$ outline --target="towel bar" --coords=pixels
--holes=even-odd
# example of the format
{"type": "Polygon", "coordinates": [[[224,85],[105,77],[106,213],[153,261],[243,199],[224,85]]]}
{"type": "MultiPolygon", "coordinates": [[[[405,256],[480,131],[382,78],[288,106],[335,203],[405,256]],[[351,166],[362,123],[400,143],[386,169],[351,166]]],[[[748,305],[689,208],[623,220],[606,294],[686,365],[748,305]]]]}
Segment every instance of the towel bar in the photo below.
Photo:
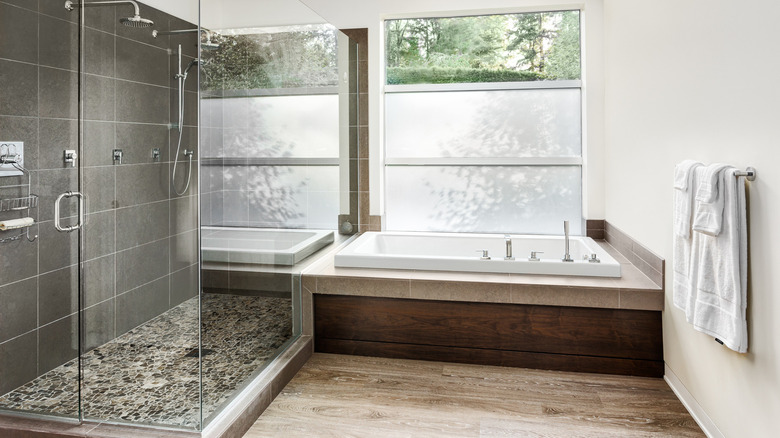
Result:
{"type": "Polygon", "coordinates": [[[737,177],[745,177],[749,181],[753,181],[755,180],[757,175],[757,171],[752,167],[747,167],[745,171],[738,171],[733,174],[737,177]]]}

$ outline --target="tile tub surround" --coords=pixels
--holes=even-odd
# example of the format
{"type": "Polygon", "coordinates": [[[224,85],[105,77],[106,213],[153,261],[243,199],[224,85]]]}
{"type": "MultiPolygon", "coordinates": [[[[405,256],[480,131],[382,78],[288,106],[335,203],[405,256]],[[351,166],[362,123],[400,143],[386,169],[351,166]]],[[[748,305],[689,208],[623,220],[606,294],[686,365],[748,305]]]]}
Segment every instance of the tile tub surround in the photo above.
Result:
{"type": "MultiPolygon", "coordinates": [[[[466,305],[488,303],[511,304],[520,312],[533,312],[534,307],[558,308],[576,318],[585,317],[592,321],[599,320],[598,311],[610,309],[614,313],[606,316],[617,321],[631,319],[632,311],[646,319],[655,334],[651,338],[661,343],[660,313],[664,306],[664,291],[634,266],[612,246],[605,242],[598,243],[621,263],[622,277],[617,279],[536,275],[490,274],[400,270],[335,268],[331,257],[325,258],[305,271],[302,280],[303,334],[314,335],[318,343],[318,333],[315,327],[315,300],[320,296],[365,298],[370,299],[394,298],[407,303],[409,309],[417,308],[412,304],[416,299],[420,302],[466,305]]],[[[453,345],[434,345],[426,351],[406,348],[411,344],[400,338],[395,350],[365,350],[380,344],[371,343],[335,345],[339,353],[376,354],[383,352],[409,358],[425,358],[438,360],[460,354],[458,361],[472,361],[481,356],[453,345]]],[[[554,357],[543,351],[533,356],[504,353],[496,349],[489,364],[523,364],[522,366],[554,367],[558,369],[590,371],[600,369],[602,365],[559,350],[554,357]]],[[[620,373],[658,376],[662,371],[662,354],[657,344],[648,348],[655,354],[639,364],[625,359],[633,359],[630,355],[617,357],[610,364],[603,364],[620,373]]],[[[461,322],[471,310],[462,306],[452,311],[459,316],[454,319],[461,322]]],[[[603,336],[605,328],[594,323],[596,339],[611,339],[603,336]]],[[[506,335],[499,333],[496,341],[500,344],[506,335]]],[[[585,341],[592,343],[597,341],[589,337],[585,341]]],[[[359,300],[354,303],[358,308],[362,305],[359,300]]],[[[569,346],[577,350],[575,342],[569,346]]],[[[363,310],[358,309],[356,314],[362,314],[363,310]]]]}
{"type": "MultiPolygon", "coordinates": [[[[87,418],[108,418],[139,423],[197,428],[200,421],[198,373],[198,358],[186,356],[198,343],[198,300],[194,298],[83,356],[83,409],[87,418]]],[[[212,352],[203,356],[203,417],[207,418],[222,404],[254,373],[271,359],[292,334],[291,299],[207,294],[203,298],[202,347],[212,352]]],[[[66,415],[78,408],[78,365],[75,359],[0,397],[0,405],[24,411],[46,411],[66,415]]]]}
{"type": "Polygon", "coordinates": [[[304,271],[302,282],[305,302],[307,294],[327,294],[456,301],[542,305],[661,311],[664,305],[664,290],[629,262],[627,258],[606,242],[598,242],[601,247],[621,263],[622,278],[571,277],[540,275],[467,273],[403,270],[335,268],[332,257],[325,257],[304,271]]]}
{"type": "Polygon", "coordinates": [[[597,240],[605,240],[618,251],[622,254],[636,267],[645,275],[662,288],[664,287],[665,264],[665,260],[605,220],[586,220],[587,236],[597,240]]]}
{"type": "MultiPolygon", "coordinates": [[[[197,220],[197,185],[191,187],[190,196],[178,198],[169,193],[171,131],[166,127],[176,111],[175,56],[167,54],[167,46],[182,43],[191,58],[197,55],[193,35],[152,39],[149,30],[127,28],[117,21],[127,9],[110,7],[86,9],[84,107],[82,170],[87,200],[85,263],[86,348],[97,347],[197,294],[197,255],[195,251],[197,220]],[[114,148],[124,149],[124,164],[113,166],[111,154],[114,148]],[[161,148],[162,161],[152,162],[151,147],[161,148]]],[[[58,233],[53,227],[53,204],[57,194],[78,188],[79,170],[63,164],[63,149],[78,149],[78,12],[67,13],[61,0],[0,0],[0,16],[3,26],[0,48],[0,141],[24,141],[26,167],[32,171],[33,193],[40,195],[40,207],[31,213],[39,225],[32,230],[40,235],[36,242],[18,241],[0,245],[0,393],[5,393],[77,357],[78,233],[58,233]]],[[[142,15],[155,21],[156,30],[195,26],[142,4],[142,15]]],[[[0,178],[0,198],[9,195],[1,186],[19,183],[19,178],[0,178]]],[[[73,214],[72,205],[63,201],[63,209],[73,214]]]]}

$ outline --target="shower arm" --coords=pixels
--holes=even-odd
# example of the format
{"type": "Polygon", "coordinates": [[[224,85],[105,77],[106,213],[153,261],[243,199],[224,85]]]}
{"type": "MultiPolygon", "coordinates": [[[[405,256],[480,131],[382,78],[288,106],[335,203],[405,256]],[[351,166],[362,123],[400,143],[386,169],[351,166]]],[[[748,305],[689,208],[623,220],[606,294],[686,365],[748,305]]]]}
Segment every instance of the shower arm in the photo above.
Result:
{"type": "Polygon", "coordinates": [[[86,3],[83,2],[79,3],[75,3],[71,0],[67,0],[65,3],[65,9],[71,11],[78,7],[102,6],[103,5],[130,4],[134,5],[135,11],[135,16],[138,17],[140,16],[140,9],[138,3],[132,0],[99,1],[86,3]]]}
{"type": "MultiPolygon", "coordinates": [[[[159,36],[168,35],[173,35],[180,34],[197,32],[199,29],[184,29],[180,30],[176,30],[164,31],[153,30],[152,35],[155,39],[159,36]]],[[[210,41],[212,37],[213,33],[206,29],[201,28],[199,32],[206,34],[206,38],[210,41]]]]}

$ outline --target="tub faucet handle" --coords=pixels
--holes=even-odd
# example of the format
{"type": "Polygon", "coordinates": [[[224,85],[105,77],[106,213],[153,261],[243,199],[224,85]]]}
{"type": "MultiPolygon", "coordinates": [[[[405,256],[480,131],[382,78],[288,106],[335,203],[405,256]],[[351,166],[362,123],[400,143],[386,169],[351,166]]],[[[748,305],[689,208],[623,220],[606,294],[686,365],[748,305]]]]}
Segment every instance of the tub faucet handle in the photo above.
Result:
{"type": "Polygon", "coordinates": [[[491,260],[491,257],[489,256],[489,252],[487,249],[484,249],[480,250],[474,250],[477,252],[481,252],[482,254],[480,258],[480,260],[491,260]]]}
{"type": "Polygon", "coordinates": [[[564,219],[564,232],[565,248],[565,252],[562,261],[565,262],[573,262],[570,252],[569,226],[569,221],[564,219]]]}
{"type": "Polygon", "coordinates": [[[538,253],[539,254],[545,253],[541,251],[531,251],[530,256],[528,259],[530,261],[540,261],[540,258],[537,257],[538,253]]]}
{"type": "Polygon", "coordinates": [[[600,259],[598,257],[596,253],[592,253],[588,259],[588,262],[591,263],[600,263],[600,259]]]}

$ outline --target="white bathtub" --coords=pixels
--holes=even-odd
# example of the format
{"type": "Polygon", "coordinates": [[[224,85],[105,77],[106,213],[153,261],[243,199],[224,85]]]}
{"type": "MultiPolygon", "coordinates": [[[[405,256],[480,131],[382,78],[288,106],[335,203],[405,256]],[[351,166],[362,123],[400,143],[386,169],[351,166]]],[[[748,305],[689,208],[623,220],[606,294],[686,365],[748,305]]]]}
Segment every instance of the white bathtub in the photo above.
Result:
{"type": "Polygon", "coordinates": [[[279,265],[292,266],[304,259],[318,250],[334,241],[334,232],[329,230],[277,229],[225,227],[211,227],[203,226],[201,236],[201,248],[203,261],[279,265]]]}
{"type": "Polygon", "coordinates": [[[570,252],[573,262],[563,262],[564,248],[564,236],[512,235],[512,241],[514,260],[505,260],[505,240],[503,235],[427,233],[369,232],[363,234],[335,255],[335,266],[341,267],[481,272],[486,273],[504,273],[620,277],[621,273],[620,264],[589,237],[570,236],[570,252]],[[582,258],[596,253],[600,263],[590,263],[582,258]],[[541,261],[528,261],[531,251],[544,252],[537,256],[541,261]],[[491,260],[480,260],[482,250],[488,250],[491,260]]]}

